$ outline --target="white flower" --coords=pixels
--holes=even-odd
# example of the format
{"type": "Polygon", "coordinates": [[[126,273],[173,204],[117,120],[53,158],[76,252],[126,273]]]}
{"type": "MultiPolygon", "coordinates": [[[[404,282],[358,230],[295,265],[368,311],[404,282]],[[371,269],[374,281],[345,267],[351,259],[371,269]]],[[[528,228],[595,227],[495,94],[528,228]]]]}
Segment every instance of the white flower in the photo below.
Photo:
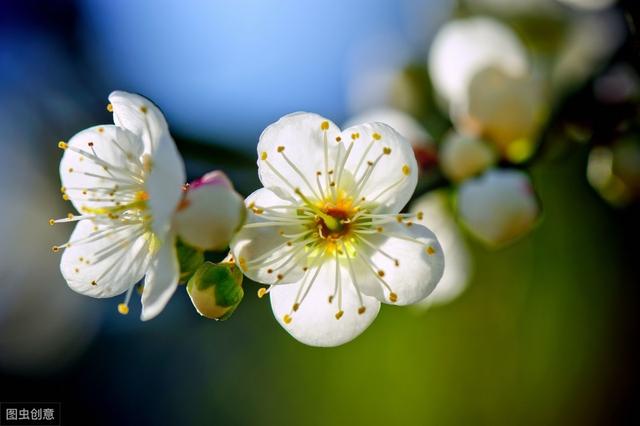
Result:
{"type": "Polygon", "coordinates": [[[484,142],[474,137],[463,135],[453,131],[445,137],[439,155],[440,165],[444,174],[451,179],[455,181],[461,181],[467,178],[480,173],[495,163],[496,156],[493,150],[484,142]]]}
{"type": "Polygon", "coordinates": [[[410,211],[417,214],[421,212],[422,218],[418,223],[428,223],[433,232],[437,235],[442,247],[447,266],[441,279],[434,291],[419,304],[425,307],[449,303],[460,295],[467,286],[472,274],[472,258],[463,235],[454,219],[448,198],[450,193],[446,190],[436,190],[423,195],[412,204],[410,211]]]}
{"type": "Polygon", "coordinates": [[[315,114],[297,113],[282,118],[264,131],[258,145],[259,178],[264,186],[246,199],[250,211],[246,223],[231,243],[233,256],[244,273],[255,281],[268,284],[273,312],[283,327],[301,342],[316,346],[335,346],[345,343],[360,334],[376,317],[381,302],[403,305],[418,302],[430,294],[443,274],[444,260],[439,242],[430,230],[413,222],[414,215],[397,214],[411,197],[417,182],[416,161],[409,143],[390,127],[380,123],[370,123],[352,127],[342,132],[331,122],[315,114]]]}
{"type": "Polygon", "coordinates": [[[182,240],[190,246],[204,250],[221,250],[226,248],[234,233],[243,223],[245,213],[244,200],[233,188],[232,184],[222,171],[214,171],[206,174],[201,178],[189,184],[185,197],[176,215],[176,225],[178,234],[182,240]]]}
{"type": "Polygon", "coordinates": [[[490,170],[480,177],[465,181],[460,187],[458,197],[458,210],[460,217],[471,233],[488,245],[496,247],[506,244],[527,233],[532,229],[538,218],[540,210],[536,196],[528,176],[522,172],[514,170],[490,170]]]}
{"type": "Polygon", "coordinates": [[[160,313],[176,289],[179,273],[172,222],[175,210],[181,198],[185,176],[184,166],[169,132],[167,123],[159,109],[148,100],[138,95],[116,91],[109,96],[110,103],[108,109],[113,112],[115,125],[103,125],[89,128],[78,133],[68,143],[60,142],[59,146],[65,150],[60,166],[63,197],[70,200],[80,214],[57,220],[51,220],[50,224],[64,222],[78,222],[68,242],[54,247],[54,251],[64,250],[60,265],[61,271],[69,286],[78,293],[100,298],[116,296],[126,292],[125,302],[119,305],[118,310],[125,315],[128,311],[128,304],[134,285],[146,275],[142,297],[142,320],[148,320],[160,313]]]}
{"type": "Polygon", "coordinates": [[[496,20],[486,17],[474,17],[449,22],[439,30],[430,48],[428,64],[429,72],[435,88],[440,96],[455,109],[463,107],[466,103],[468,87],[473,77],[476,73],[489,66],[497,66],[512,76],[519,76],[528,71],[528,61],[524,47],[515,34],[508,27],[496,20]]]}

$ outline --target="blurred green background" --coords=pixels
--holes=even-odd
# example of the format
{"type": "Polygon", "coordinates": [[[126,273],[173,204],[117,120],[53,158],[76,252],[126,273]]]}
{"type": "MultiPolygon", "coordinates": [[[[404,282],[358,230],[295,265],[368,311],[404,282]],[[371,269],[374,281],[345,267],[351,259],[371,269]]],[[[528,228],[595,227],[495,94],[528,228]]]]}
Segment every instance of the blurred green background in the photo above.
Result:
{"type": "MultiPolygon", "coordinates": [[[[373,65],[400,73],[408,63],[424,63],[431,38],[439,26],[456,14],[475,13],[481,2],[373,1],[262,4],[258,2],[107,2],[103,1],[2,2],[0,9],[0,120],[2,155],[0,159],[2,206],[6,215],[0,226],[0,401],[61,401],[64,424],[201,425],[303,424],[564,425],[636,424],[640,421],[636,341],[637,331],[639,207],[636,200],[623,208],[607,205],[585,178],[591,144],[603,142],[629,111],[599,106],[592,96],[592,82],[613,62],[625,61],[637,70],[639,41],[632,31],[607,62],[557,104],[546,134],[567,141],[570,127],[587,133],[588,142],[545,144],[544,154],[527,165],[544,212],[535,230],[505,249],[491,250],[468,238],[474,262],[473,276],[465,291],[449,304],[426,307],[383,307],[375,323],[355,341],[334,349],[311,348],[298,343],[277,324],[267,300],[256,298],[257,285],[245,281],[246,298],[229,321],[217,322],[199,317],[182,286],[161,316],[147,323],[115,312],[119,299],[94,300],[74,293],[65,285],[49,247],[64,240],[72,228],[48,227],[47,218],[64,216],[67,208],[59,198],[56,142],[94,124],[112,121],[104,106],[111,89],[135,90],[155,100],[166,113],[191,179],[214,167],[226,171],[244,196],[258,187],[254,149],[260,130],[286,112],[309,109],[341,122],[372,101],[355,89],[373,65]]],[[[438,128],[449,124],[426,100],[427,111],[410,111],[439,139],[438,128]]],[[[549,38],[553,13],[528,37],[535,50],[535,40],[549,38]]],[[[636,18],[631,2],[607,6],[634,23],[636,18]]],[[[522,11],[505,13],[507,22],[535,22],[522,11]]],[[[486,1],[484,12],[499,15],[507,3],[486,1]]],[[[576,14],[606,13],[589,9],[576,14]]],[[[443,185],[437,178],[425,185],[443,185]]],[[[639,116],[636,102],[630,115],[639,116]]]]}

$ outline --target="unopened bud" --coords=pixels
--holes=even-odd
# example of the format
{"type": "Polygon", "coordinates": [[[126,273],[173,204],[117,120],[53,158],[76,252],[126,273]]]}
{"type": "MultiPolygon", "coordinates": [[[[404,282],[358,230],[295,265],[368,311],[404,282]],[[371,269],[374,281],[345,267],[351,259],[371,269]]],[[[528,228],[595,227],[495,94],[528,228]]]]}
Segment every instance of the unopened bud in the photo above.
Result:
{"type": "Polygon", "coordinates": [[[240,270],[234,263],[224,262],[217,264],[207,261],[201,265],[188,282],[187,287],[187,291],[195,308],[199,314],[205,317],[218,320],[224,320],[230,317],[242,300],[244,293],[242,287],[243,274],[240,270]]]}

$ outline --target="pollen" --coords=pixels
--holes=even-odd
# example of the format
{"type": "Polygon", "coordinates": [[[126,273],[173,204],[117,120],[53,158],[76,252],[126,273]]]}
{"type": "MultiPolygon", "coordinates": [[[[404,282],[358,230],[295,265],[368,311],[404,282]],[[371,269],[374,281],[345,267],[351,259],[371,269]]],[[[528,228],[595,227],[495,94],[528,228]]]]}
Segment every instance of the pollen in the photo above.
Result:
{"type": "Polygon", "coordinates": [[[68,201],[69,199],[69,197],[65,192],[62,196],[63,200],[68,201]]]}
{"type": "Polygon", "coordinates": [[[390,155],[391,153],[391,148],[387,147],[384,147],[383,149],[383,153],[386,155],[390,155]]]}
{"type": "Polygon", "coordinates": [[[362,306],[358,308],[358,314],[362,315],[363,314],[365,313],[366,309],[366,307],[364,306],[362,306]]]}
{"type": "Polygon", "coordinates": [[[426,253],[429,255],[431,255],[435,254],[436,251],[435,250],[432,246],[428,246],[426,249],[426,253]]]}
{"type": "Polygon", "coordinates": [[[320,126],[322,130],[328,130],[329,128],[329,122],[327,121],[323,121],[320,126]]]}
{"type": "Polygon", "coordinates": [[[278,281],[282,280],[284,277],[284,275],[282,274],[277,274],[276,278],[277,278],[278,281]]]}
{"type": "Polygon", "coordinates": [[[396,219],[398,223],[402,223],[403,219],[404,218],[400,215],[398,215],[397,214],[396,219]]]}
{"type": "Polygon", "coordinates": [[[385,272],[383,270],[379,270],[378,273],[378,274],[380,277],[384,277],[385,276],[385,272]]]}
{"type": "Polygon", "coordinates": [[[52,248],[52,252],[55,253],[59,252],[60,248],[57,246],[53,246],[52,248]]]}
{"type": "Polygon", "coordinates": [[[98,132],[101,133],[105,132],[104,131],[104,128],[100,127],[99,129],[98,127],[98,132]]]}
{"type": "Polygon", "coordinates": [[[403,174],[408,176],[409,175],[411,170],[409,166],[405,164],[402,168],[402,172],[403,174]]]}
{"type": "Polygon", "coordinates": [[[107,111],[112,112],[113,112],[113,105],[110,103],[108,103],[106,107],[107,111]]]}
{"type": "Polygon", "coordinates": [[[144,105],[140,107],[140,111],[145,114],[146,114],[148,110],[146,106],[145,107],[144,105]]]}
{"type": "Polygon", "coordinates": [[[341,142],[342,140],[343,139],[339,136],[336,137],[336,142],[341,142]]]}
{"type": "Polygon", "coordinates": [[[53,226],[55,224],[55,220],[53,219],[49,219],[48,224],[49,222],[49,225],[53,226]]]}
{"type": "Polygon", "coordinates": [[[374,132],[372,136],[374,140],[380,140],[382,138],[380,134],[376,132],[375,134],[374,132]]]}
{"type": "Polygon", "coordinates": [[[390,292],[389,296],[389,300],[393,303],[397,302],[398,298],[397,294],[393,292],[390,292]]]}
{"type": "Polygon", "coordinates": [[[354,140],[358,139],[360,136],[360,134],[356,132],[357,133],[352,133],[351,135],[351,139],[354,140]]]}
{"type": "Polygon", "coordinates": [[[258,290],[257,293],[258,298],[263,298],[265,295],[267,291],[266,292],[266,288],[263,287],[258,290]]]}
{"type": "Polygon", "coordinates": [[[277,148],[277,152],[281,153],[282,152],[286,149],[285,148],[284,146],[278,146],[277,148]]]}
{"type": "Polygon", "coordinates": [[[68,148],[67,142],[66,144],[64,141],[59,141],[58,144],[58,148],[65,150],[68,148]]]}
{"type": "Polygon", "coordinates": [[[292,307],[292,308],[295,313],[296,310],[297,312],[300,306],[300,304],[298,303],[294,303],[292,307]]]}
{"type": "Polygon", "coordinates": [[[419,220],[422,220],[424,216],[424,213],[421,211],[416,214],[416,218],[419,220]]]}
{"type": "Polygon", "coordinates": [[[337,320],[338,320],[343,316],[344,312],[341,310],[339,311],[335,314],[336,321],[337,320]]]}
{"type": "Polygon", "coordinates": [[[286,313],[283,317],[283,320],[285,324],[290,324],[292,320],[291,316],[287,314],[286,313]]]}
{"type": "Polygon", "coordinates": [[[266,152],[264,150],[261,154],[261,157],[260,157],[263,161],[267,159],[267,157],[268,157],[266,152]]]}
{"type": "Polygon", "coordinates": [[[127,315],[129,313],[129,309],[127,305],[123,303],[122,303],[118,305],[118,312],[123,315],[127,315]]]}

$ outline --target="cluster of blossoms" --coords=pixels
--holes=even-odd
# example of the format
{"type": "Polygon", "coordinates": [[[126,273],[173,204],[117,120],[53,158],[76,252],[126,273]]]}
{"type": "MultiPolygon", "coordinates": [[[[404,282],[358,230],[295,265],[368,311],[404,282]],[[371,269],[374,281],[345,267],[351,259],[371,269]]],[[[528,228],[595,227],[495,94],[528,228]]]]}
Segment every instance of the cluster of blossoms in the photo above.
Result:
{"type": "MultiPolygon", "coordinates": [[[[482,14],[450,21],[440,28],[431,45],[424,75],[432,83],[433,93],[424,94],[423,86],[415,83],[415,65],[402,71],[389,89],[389,103],[404,109],[376,106],[353,117],[347,122],[352,125],[374,119],[391,125],[411,142],[421,168],[419,192],[430,191],[412,203],[411,212],[421,211],[442,244],[448,266],[437,289],[424,303],[428,305],[450,301],[462,292],[471,277],[472,259],[464,237],[465,232],[489,248],[502,248],[528,234],[540,220],[541,207],[531,178],[525,169],[541,152],[540,142],[549,123],[551,111],[564,95],[583,83],[620,43],[615,20],[606,12],[589,16],[567,10],[558,11],[557,5],[547,4],[555,19],[566,19],[569,29],[559,50],[551,52],[526,44],[506,23],[482,14]],[[438,136],[435,141],[421,124],[434,122],[434,111],[425,111],[413,105],[424,105],[442,112],[444,131],[435,126],[438,136]]],[[[588,177],[593,186],[611,202],[621,205],[639,197],[640,144],[628,136],[610,145],[596,147],[590,156],[588,177]]],[[[624,68],[600,83],[602,95],[624,92],[627,98],[640,95],[640,80],[624,68]]],[[[472,11],[490,10],[490,2],[465,2],[472,11]]],[[[547,13],[536,9],[538,2],[531,2],[532,11],[547,13]]],[[[508,2],[501,2],[500,10],[507,9],[508,2]]],[[[516,13],[528,13],[523,5],[516,13]]]]}
{"type": "Polygon", "coordinates": [[[187,290],[197,311],[203,316],[219,319],[228,318],[242,298],[242,274],[269,287],[258,292],[260,296],[269,293],[274,314],[287,331],[303,343],[318,346],[335,346],[355,338],[374,320],[382,303],[405,305],[423,300],[434,290],[444,271],[444,254],[436,236],[418,221],[424,220],[424,213],[399,213],[414,193],[419,169],[410,144],[387,124],[375,123],[362,124],[341,132],[335,124],[315,114],[299,113],[286,116],[263,131],[258,144],[258,171],[263,187],[249,196],[244,203],[224,174],[216,171],[185,185],[185,169],[161,111],[147,99],[134,94],[115,92],[108,97],[115,124],[88,128],[58,146],[65,151],[60,167],[63,199],[71,201],[78,213],[49,223],[78,222],[68,242],[53,247],[54,252],[63,251],[60,270],[72,290],[94,297],[110,297],[127,293],[117,310],[128,314],[130,298],[137,283],[143,279],[141,319],[147,320],[159,315],[181,282],[188,281],[187,290]],[[229,256],[218,265],[204,261],[203,251],[224,249],[230,244],[229,256]]]}

